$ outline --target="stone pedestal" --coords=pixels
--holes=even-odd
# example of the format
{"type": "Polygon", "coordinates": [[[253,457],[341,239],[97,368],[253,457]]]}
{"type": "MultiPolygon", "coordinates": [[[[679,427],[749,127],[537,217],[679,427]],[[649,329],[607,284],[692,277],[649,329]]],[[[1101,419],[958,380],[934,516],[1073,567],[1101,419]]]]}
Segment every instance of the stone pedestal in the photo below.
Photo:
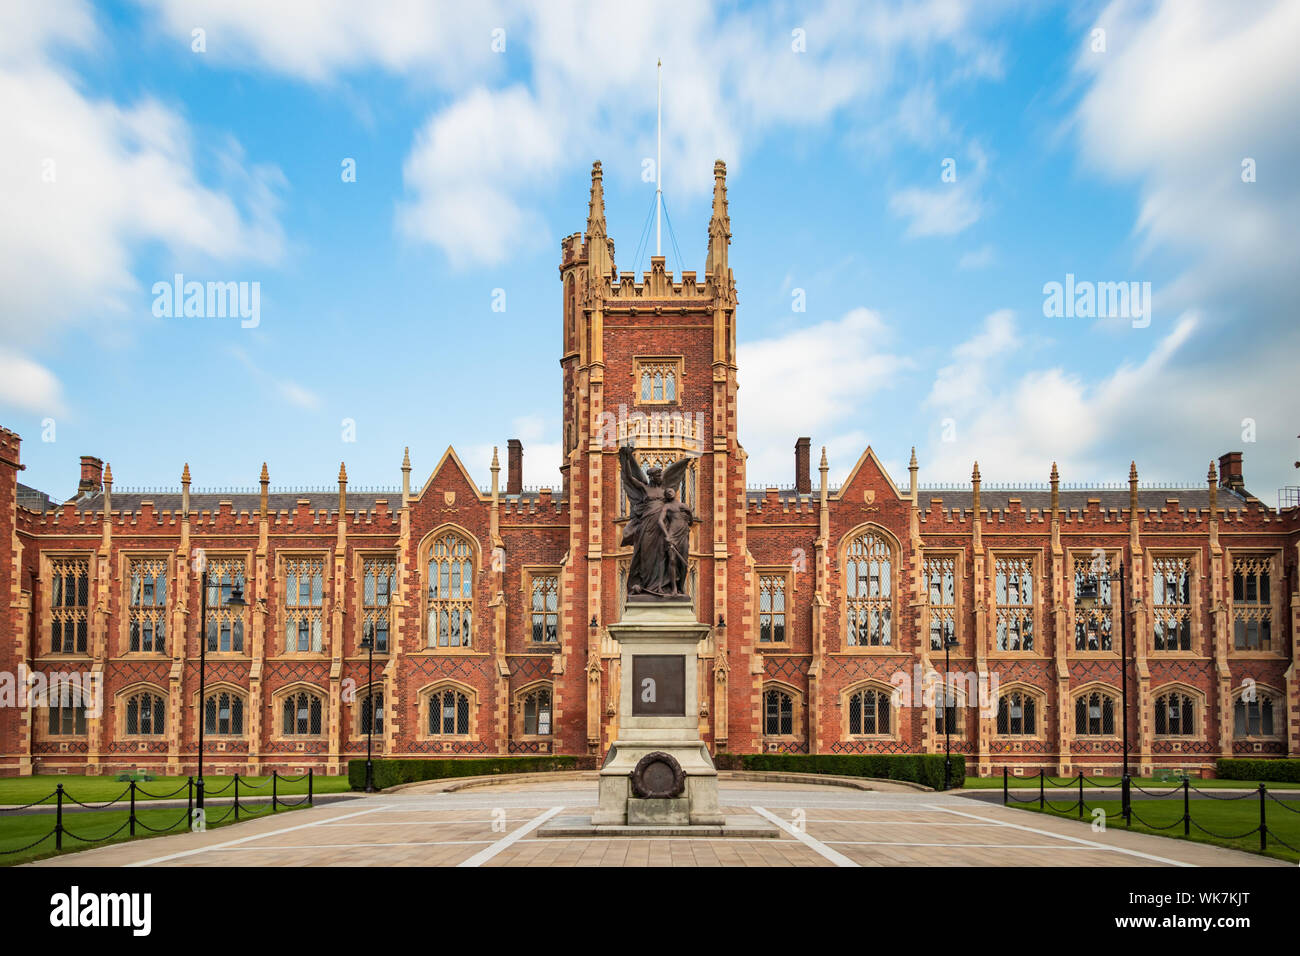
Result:
{"type": "Polygon", "coordinates": [[[638,602],[630,597],[621,622],[609,625],[610,634],[620,643],[621,677],[618,739],[612,745],[600,773],[598,808],[591,818],[592,826],[722,826],[726,823],[718,802],[717,772],[699,733],[698,643],[708,635],[709,626],[698,621],[689,599],[638,602]],[[684,791],[670,797],[643,797],[633,791],[631,775],[641,758],[654,753],[668,754],[679,766],[684,776],[684,791]]]}

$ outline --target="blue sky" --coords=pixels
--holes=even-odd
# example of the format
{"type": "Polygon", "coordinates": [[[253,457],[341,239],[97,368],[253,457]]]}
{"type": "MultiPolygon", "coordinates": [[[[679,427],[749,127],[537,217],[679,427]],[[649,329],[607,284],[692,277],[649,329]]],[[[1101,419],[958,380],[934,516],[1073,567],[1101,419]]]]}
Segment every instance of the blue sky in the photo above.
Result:
{"type": "Polygon", "coordinates": [[[63,498],[73,491],[81,453],[108,459],[118,486],[175,485],[187,460],[197,486],[253,485],[265,459],[275,485],[330,485],[344,459],[353,485],[396,484],[404,445],[421,481],[450,443],[483,485],[492,446],[522,437],[528,484],[559,483],[559,238],[584,227],[591,160],[601,159],[619,270],[648,268],[649,251],[631,261],[654,195],[641,161],[654,155],[655,58],[664,58],[664,193],[682,263],[664,232],[669,270],[703,270],[712,160],[726,159],[740,310],[740,426],[752,484],[791,482],[793,439],[805,433],[829,450],[833,477],[843,477],[870,443],[901,482],[915,444],[923,482],[967,478],[976,458],[986,481],[1044,481],[1054,459],[1066,481],[1123,481],[1134,458],[1145,480],[1200,482],[1212,457],[1243,449],[1248,486],[1270,504],[1280,484],[1295,484],[1298,325],[1287,279],[1297,270],[1296,103],[1300,70],[1287,45],[1300,26],[1300,7],[1282,3],[919,3],[524,5],[293,4],[157,0],[92,5],[70,1],[6,4],[0,15],[0,119],[12,139],[0,164],[0,422],[24,435],[25,482],[63,498]],[[152,284],[179,272],[193,280],[259,283],[260,324],[247,329],[237,319],[154,317],[152,284]],[[1151,283],[1150,324],[1117,317],[1045,318],[1043,285],[1071,274],[1088,281],[1151,283]],[[340,177],[347,158],[356,161],[356,182],[340,177]]]}

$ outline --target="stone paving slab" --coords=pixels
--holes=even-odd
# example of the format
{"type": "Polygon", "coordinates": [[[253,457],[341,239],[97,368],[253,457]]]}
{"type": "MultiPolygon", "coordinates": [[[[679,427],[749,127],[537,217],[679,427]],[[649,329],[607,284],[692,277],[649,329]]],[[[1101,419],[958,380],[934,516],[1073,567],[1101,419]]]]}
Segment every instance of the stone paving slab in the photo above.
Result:
{"type": "Polygon", "coordinates": [[[566,818],[589,816],[596,804],[596,789],[584,781],[514,784],[450,793],[414,788],[266,817],[204,833],[186,833],[102,847],[31,864],[48,867],[141,866],[823,866],[1004,866],[1027,867],[1092,866],[1288,866],[1283,861],[1208,845],[1119,830],[1095,833],[1088,823],[1033,814],[954,795],[916,792],[871,792],[809,784],[730,781],[719,789],[725,814],[761,822],[776,833],[759,836],[668,835],[662,836],[544,835],[545,828],[566,826],[566,818]]]}

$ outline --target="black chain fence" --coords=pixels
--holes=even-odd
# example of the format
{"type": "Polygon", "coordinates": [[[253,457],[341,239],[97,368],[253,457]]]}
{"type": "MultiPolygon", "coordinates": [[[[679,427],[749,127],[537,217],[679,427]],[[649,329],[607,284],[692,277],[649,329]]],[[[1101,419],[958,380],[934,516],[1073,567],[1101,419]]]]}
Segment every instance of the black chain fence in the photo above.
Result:
{"type": "MultiPolygon", "coordinates": [[[[1126,825],[1130,826],[1133,819],[1152,831],[1166,831],[1182,825],[1184,836],[1190,836],[1192,828],[1221,840],[1240,840],[1259,834],[1259,853],[1267,852],[1270,840],[1293,852],[1300,852],[1269,829],[1267,821],[1267,801],[1271,801],[1288,812],[1300,814],[1300,806],[1293,806],[1270,793],[1263,782],[1254,789],[1231,795],[1217,794],[1191,786],[1190,779],[1184,777],[1182,783],[1166,791],[1149,791],[1135,784],[1128,776],[1121,778],[1121,793],[1122,815],[1126,825]],[[1255,798],[1259,801],[1259,825],[1243,833],[1227,834],[1211,830],[1191,818],[1191,792],[1210,799],[1230,801],[1255,798]],[[1158,825],[1145,820],[1133,810],[1130,790],[1136,790],[1154,799],[1176,798],[1181,795],[1183,802],[1183,814],[1168,825],[1158,825]]],[[[1003,768],[1003,805],[1036,803],[1039,809],[1063,814],[1077,811],[1080,819],[1084,818],[1086,806],[1085,785],[1110,789],[1114,786],[1087,779],[1082,772],[1071,778],[1049,778],[1043,770],[1038,773],[1038,795],[1025,798],[1012,796],[1008,770],[1003,768]],[[1077,787],[1078,795],[1073,802],[1060,807],[1046,798],[1046,791],[1049,787],[1055,790],[1077,787]]]]}
{"type": "Polygon", "coordinates": [[[314,804],[314,773],[310,769],[304,774],[291,777],[274,772],[262,783],[253,783],[237,774],[218,790],[209,790],[192,776],[176,790],[163,794],[152,793],[132,781],[118,797],[104,803],[85,803],[72,796],[60,782],[50,794],[36,801],[19,806],[0,807],[0,813],[18,813],[53,803],[55,820],[52,830],[26,846],[0,851],[0,857],[29,851],[53,838],[55,851],[63,851],[64,836],[80,843],[90,845],[108,843],[126,830],[131,838],[137,836],[137,828],[156,834],[182,830],[201,831],[225,822],[260,817],[288,808],[314,804]],[[126,804],[127,818],[117,829],[105,836],[95,838],[79,836],[64,824],[64,806],[71,805],[92,811],[102,811],[126,804]],[[154,827],[142,820],[137,808],[137,795],[152,801],[178,798],[183,792],[187,798],[187,807],[176,822],[166,827],[154,827]],[[307,795],[295,800],[287,800],[279,795],[279,784],[296,782],[307,781],[307,795]],[[205,798],[232,792],[232,796],[220,817],[208,817],[205,798]],[[269,798],[258,793],[258,804],[240,804],[241,792],[264,790],[270,786],[269,798]]]}

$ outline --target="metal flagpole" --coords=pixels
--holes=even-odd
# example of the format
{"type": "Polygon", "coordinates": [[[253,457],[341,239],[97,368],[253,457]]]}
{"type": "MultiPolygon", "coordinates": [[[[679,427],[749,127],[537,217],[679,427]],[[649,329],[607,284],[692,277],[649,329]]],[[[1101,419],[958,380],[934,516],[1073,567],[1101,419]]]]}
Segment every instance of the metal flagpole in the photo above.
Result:
{"type": "Polygon", "coordinates": [[[662,155],[662,61],[660,58],[657,63],[658,90],[657,101],[657,145],[656,168],[656,256],[661,256],[661,230],[660,221],[662,206],[661,171],[662,155]]]}

